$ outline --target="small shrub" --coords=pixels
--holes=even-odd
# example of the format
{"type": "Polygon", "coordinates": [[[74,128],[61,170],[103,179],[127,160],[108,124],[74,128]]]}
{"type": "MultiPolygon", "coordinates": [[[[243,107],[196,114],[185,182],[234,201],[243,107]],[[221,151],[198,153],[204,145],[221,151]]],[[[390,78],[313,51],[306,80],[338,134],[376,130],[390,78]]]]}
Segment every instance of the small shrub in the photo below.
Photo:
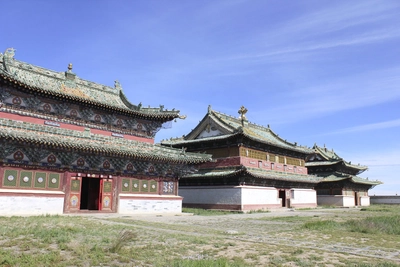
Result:
{"type": "Polygon", "coordinates": [[[137,235],[136,233],[130,230],[122,230],[119,235],[115,241],[113,245],[110,249],[110,251],[114,253],[118,253],[121,249],[123,246],[132,241],[135,239],[136,239],[137,235]]]}

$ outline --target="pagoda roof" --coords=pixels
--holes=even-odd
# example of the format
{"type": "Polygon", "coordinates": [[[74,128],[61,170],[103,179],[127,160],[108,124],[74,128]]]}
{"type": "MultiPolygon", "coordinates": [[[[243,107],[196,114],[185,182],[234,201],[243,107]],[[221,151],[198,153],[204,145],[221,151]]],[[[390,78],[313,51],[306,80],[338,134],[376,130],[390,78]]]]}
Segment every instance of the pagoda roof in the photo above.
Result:
{"type": "Polygon", "coordinates": [[[358,176],[337,172],[328,172],[326,173],[318,173],[318,177],[322,177],[322,182],[333,182],[345,180],[348,180],[354,183],[359,184],[371,185],[373,186],[378,185],[383,183],[375,179],[375,181],[362,178],[358,176]]]}
{"type": "Polygon", "coordinates": [[[132,158],[140,160],[144,160],[165,161],[177,163],[194,164],[211,161],[211,155],[198,153],[187,153],[183,150],[131,140],[121,138],[90,133],[89,129],[85,131],[72,130],[51,126],[35,124],[0,118],[0,138],[6,142],[17,142],[27,144],[45,146],[60,150],[72,149],[86,153],[100,153],[111,156],[132,158]]]}
{"type": "Polygon", "coordinates": [[[320,155],[321,159],[318,161],[312,161],[306,162],[305,166],[307,167],[314,166],[320,166],[325,165],[323,166],[338,164],[336,163],[341,163],[347,167],[347,168],[356,170],[360,172],[362,172],[368,169],[368,167],[367,166],[351,164],[351,162],[347,162],[338,155],[332,150],[329,150],[325,147],[320,147],[315,144],[313,147],[314,152],[319,155],[320,155]]]}
{"type": "Polygon", "coordinates": [[[172,138],[169,140],[163,140],[161,144],[168,145],[181,145],[211,141],[222,140],[237,136],[243,136],[251,140],[262,143],[281,148],[302,153],[309,154],[313,153],[313,150],[306,147],[297,145],[297,143],[291,143],[279,137],[270,127],[266,127],[259,125],[228,115],[212,110],[210,105],[208,111],[204,118],[199,123],[189,134],[180,138],[172,138]],[[210,133],[215,128],[214,134],[203,134],[206,132],[210,133]]]}
{"type": "Polygon", "coordinates": [[[256,178],[293,182],[316,184],[322,180],[322,178],[312,175],[305,175],[290,173],[272,171],[255,168],[251,168],[243,166],[238,167],[240,168],[234,167],[221,168],[213,169],[200,169],[198,172],[189,174],[182,178],[202,178],[221,177],[244,176],[250,176],[256,178]]]}
{"type": "Polygon", "coordinates": [[[126,97],[119,82],[115,81],[114,87],[104,85],[82,79],[72,72],[72,64],[68,65],[68,70],[64,72],[57,72],[20,61],[14,58],[15,50],[9,47],[4,54],[0,53],[0,79],[10,84],[24,88],[34,92],[50,96],[97,106],[115,111],[123,112],[144,119],[155,119],[164,121],[168,121],[180,117],[178,110],[164,110],[162,106],[155,108],[149,108],[142,107],[142,104],[135,105],[129,102],[126,97]]]}

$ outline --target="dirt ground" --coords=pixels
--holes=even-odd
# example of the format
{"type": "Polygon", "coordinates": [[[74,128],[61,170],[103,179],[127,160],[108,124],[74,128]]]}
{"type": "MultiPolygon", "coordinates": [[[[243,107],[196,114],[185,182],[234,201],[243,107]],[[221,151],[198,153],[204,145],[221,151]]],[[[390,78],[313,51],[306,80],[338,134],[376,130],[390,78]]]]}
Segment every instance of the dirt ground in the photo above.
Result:
{"type": "MultiPolygon", "coordinates": [[[[368,259],[378,260],[387,260],[394,263],[400,263],[400,247],[384,248],[375,246],[373,241],[368,238],[364,240],[357,240],[356,245],[351,242],[351,238],[343,237],[343,242],[331,239],[330,235],[313,235],[304,236],[304,233],[291,231],[293,224],[289,217],[296,216],[319,217],[328,218],[352,218],[360,209],[346,209],[284,210],[278,210],[267,213],[236,214],[207,216],[195,216],[191,214],[165,215],[132,215],[102,214],[82,215],[105,224],[114,223],[123,224],[132,221],[149,222],[149,224],[143,223],[136,227],[144,229],[184,235],[190,235],[214,238],[218,237],[227,242],[233,242],[235,246],[228,246],[216,252],[218,256],[247,258],[250,262],[252,257],[256,258],[256,266],[261,266],[271,263],[271,258],[280,259],[284,254],[300,252],[302,257],[309,259],[319,257],[318,265],[325,266],[332,266],[343,265],[341,258],[349,259],[356,263],[358,259],[363,262],[368,262],[368,259]],[[275,217],[288,217],[288,220],[267,220],[275,217]],[[189,225],[191,230],[187,231],[189,225]],[[164,227],[159,227],[160,223],[164,227]]],[[[201,250],[213,249],[214,245],[202,244],[201,250]]],[[[299,266],[299,264],[287,262],[278,266],[299,266]]],[[[203,256],[194,250],[190,257],[196,258],[203,256]]]]}

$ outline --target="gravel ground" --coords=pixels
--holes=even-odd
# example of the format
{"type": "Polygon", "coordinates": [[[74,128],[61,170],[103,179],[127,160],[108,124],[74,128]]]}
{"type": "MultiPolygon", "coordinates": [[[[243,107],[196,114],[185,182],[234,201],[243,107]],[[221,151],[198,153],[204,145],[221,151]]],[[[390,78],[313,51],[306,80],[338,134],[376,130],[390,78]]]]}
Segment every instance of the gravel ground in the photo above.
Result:
{"type": "Polygon", "coordinates": [[[354,208],[352,209],[331,209],[297,210],[287,209],[281,210],[277,210],[267,213],[235,214],[208,216],[195,216],[187,213],[168,215],[153,214],[147,215],[94,214],[81,216],[87,216],[94,220],[100,221],[105,224],[112,223],[124,224],[124,220],[128,220],[131,226],[132,221],[152,222],[149,225],[141,224],[137,227],[153,230],[185,235],[194,235],[216,237],[220,237],[226,240],[231,240],[238,244],[244,248],[248,248],[252,244],[264,244],[270,246],[283,246],[295,248],[307,249],[328,255],[351,255],[356,257],[382,259],[388,260],[400,263],[400,246],[397,248],[384,248],[376,247],[370,242],[366,242],[361,246],[359,245],[355,246],[345,240],[342,242],[330,242],[327,240],[321,240],[321,237],[298,238],[295,233],[290,231],[293,224],[280,220],[269,220],[266,218],[296,216],[320,217],[327,218],[331,217],[352,218],[360,209],[354,208]],[[188,231],[186,226],[193,226],[194,231],[188,231]],[[154,223],[162,224],[165,227],[158,227],[154,223]],[[279,229],[280,234],[278,235],[274,229],[279,229]],[[123,219],[116,222],[112,219],[123,219]],[[180,231],[179,226],[185,226],[180,231]]]}

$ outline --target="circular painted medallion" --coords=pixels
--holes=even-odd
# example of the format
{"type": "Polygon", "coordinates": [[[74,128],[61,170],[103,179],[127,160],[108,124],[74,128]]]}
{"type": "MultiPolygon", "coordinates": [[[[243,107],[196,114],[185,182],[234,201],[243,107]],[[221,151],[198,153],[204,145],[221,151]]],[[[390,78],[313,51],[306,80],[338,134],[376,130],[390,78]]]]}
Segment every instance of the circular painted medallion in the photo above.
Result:
{"type": "Polygon", "coordinates": [[[147,188],[147,184],[143,184],[143,188],[147,188]]]}
{"type": "Polygon", "coordinates": [[[38,183],[42,183],[44,179],[41,177],[40,177],[37,179],[38,183]]]}
{"type": "Polygon", "coordinates": [[[14,176],[13,175],[9,175],[7,178],[8,181],[13,181],[14,180],[14,176]]]}
{"type": "Polygon", "coordinates": [[[57,180],[56,178],[52,178],[51,182],[54,184],[58,181],[57,180]]]}
{"type": "Polygon", "coordinates": [[[126,188],[130,185],[128,183],[124,183],[124,187],[126,188]]]}
{"type": "Polygon", "coordinates": [[[29,177],[25,176],[23,179],[23,180],[26,184],[29,180],[29,177]]]}

